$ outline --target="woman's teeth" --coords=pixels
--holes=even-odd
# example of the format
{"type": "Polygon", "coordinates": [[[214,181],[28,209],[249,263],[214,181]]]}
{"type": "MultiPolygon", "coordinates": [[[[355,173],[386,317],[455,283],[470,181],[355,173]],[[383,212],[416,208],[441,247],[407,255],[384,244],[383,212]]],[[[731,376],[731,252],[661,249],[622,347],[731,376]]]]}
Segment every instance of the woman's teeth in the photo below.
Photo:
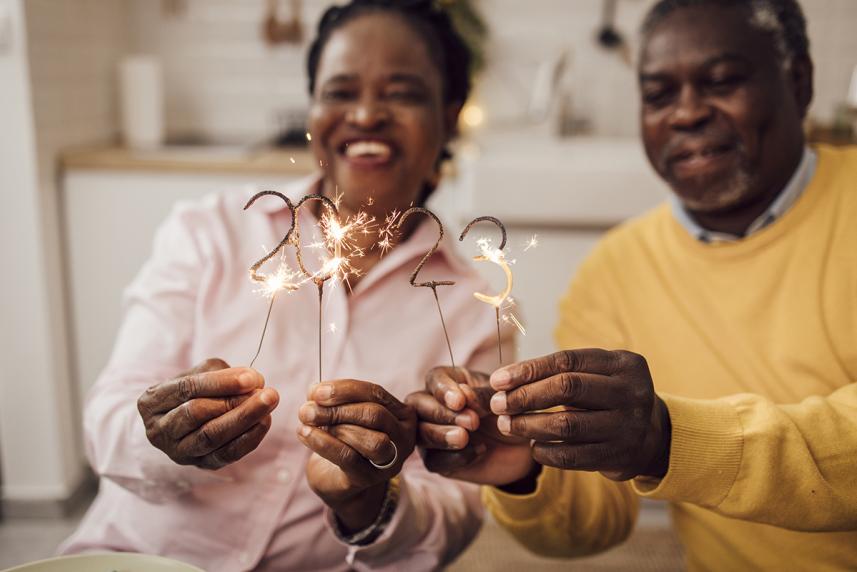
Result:
{"type": "Polygon", "coordinates": [[[347,145],[345,149],[345,157],[369,157],[386,158],[390,156],[392,151],[389,145],[385,143],[377,141],[357,141],[347,145]]]}

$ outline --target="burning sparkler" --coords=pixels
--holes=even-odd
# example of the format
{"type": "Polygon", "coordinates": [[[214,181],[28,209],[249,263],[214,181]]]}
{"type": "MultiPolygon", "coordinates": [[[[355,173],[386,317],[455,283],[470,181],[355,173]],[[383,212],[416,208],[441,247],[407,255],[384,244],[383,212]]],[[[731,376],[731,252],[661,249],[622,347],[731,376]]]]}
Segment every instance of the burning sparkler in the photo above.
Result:
{"type": "Polygon", "coordinates": [[[259,273],[259,268],[279,252],[283,255],[285,246],[291,241],[296,222],[296,209],[288,197],[276,191],[261,191],[249,199],[243,208],[246,210],[255,203],[257,199],[267,195],[280,197],[286,204],[292,217],[292,224],[282,240],[276,247],[250,267],[250,276],[252,280],[264,284],[259,291],[270,298],[269,306],[259,343],[255,354],[250,363],[251,369],[260,353],[269,321],[274,302],[278,293],[283,290],[290,292],[299,289],[301,281],[295,282],[299,275],[290,269],[283,259],[275,273],[267,276],[259,273]]]}
{"type": "Polygon", "coordinates": [[[422,207],[411,207],[402,214],[395,226],[389,228],[399,230],[409,216],[415,213],[423,213],[432,218],[437,224],[439,228],[439,236],[437,241],[433,247],[428,251],[420,261],[410,276],[409,283],[415,287],[426,287],[431,288],[436,302],[450,357],[451,364],[454,369],[455,364],[448,333],[436,290],[438,286],[450,286],[456,283],[453,281],[438,281],[416,282],[418,274],[429,259],[436,251],[444,235],[444,228],[441,222],[435,214],[427,209],[422,207]]]}
{"type": "Polygon", "coordinates": [[[503,290],[495,295],[489,295],[474,291],[474,297],[479,300],[494,307],[496,319],[499,360],[501,365],[503,363],[502,352],[502,344],[500,330],[500,311],[501,307],[511,292],[513,282],[512,273],[503,251],[506,244],[506,230],[502,222],[497,217],[483,216],[474,219],[466,226],[459,237],[459,241],[463,241],[470,229],[479,222],[491,222],[498,226],[501,232],[501,241],[498,248],[492,248],[489,239],[483,237],[477,240],[481,254],[473,258],[474,262],[489,261],[499,265],[504,272],[506,279],[506,284],[503,290]]]}

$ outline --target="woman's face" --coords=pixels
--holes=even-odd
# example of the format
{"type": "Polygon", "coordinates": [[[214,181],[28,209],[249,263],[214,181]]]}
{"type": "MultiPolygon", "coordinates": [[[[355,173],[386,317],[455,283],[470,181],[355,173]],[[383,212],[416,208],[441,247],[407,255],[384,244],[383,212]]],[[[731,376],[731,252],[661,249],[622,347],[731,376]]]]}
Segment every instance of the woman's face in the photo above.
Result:
{"type": "Polygon", "coordinates": [[[435,176],[437,162],[443,146],[450,136],[458,111],[458,105],[445,105],[443,99],[443,81],[438,68],[429,55],[428,46],[403,18],[390,13],[371,13],[357,17],[334,32],[323,49],[317,69],[316,85],[310,113],[311,146],[316,158],[322,162],[326,183],[342,194],[346,205],[356,209],[371,203],[384,210],[406,207],[417,199],[425,182],[435,176]]]}

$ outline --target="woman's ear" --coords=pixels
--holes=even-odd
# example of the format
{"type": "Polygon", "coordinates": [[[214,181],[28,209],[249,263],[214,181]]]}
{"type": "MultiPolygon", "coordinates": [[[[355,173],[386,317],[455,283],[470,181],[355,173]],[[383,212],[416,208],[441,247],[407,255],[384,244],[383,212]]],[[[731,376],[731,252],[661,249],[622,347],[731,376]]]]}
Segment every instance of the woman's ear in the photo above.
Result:
{"type": "Polygon", "coordinates": [[[446,134],[445,143],[455,138],[458,134],[458,120],[461,110],[463,107],[463,102],[452,102],[446,104],[444,110],[444,119],[446,134]]]}

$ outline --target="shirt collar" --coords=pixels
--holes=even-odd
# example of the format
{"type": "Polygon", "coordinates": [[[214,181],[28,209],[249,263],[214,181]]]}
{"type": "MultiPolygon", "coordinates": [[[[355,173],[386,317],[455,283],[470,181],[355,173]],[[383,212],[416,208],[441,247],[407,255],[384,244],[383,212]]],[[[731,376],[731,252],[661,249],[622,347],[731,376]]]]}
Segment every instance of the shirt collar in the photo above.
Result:
{"type": "Polygon", "coordinates": [[[720,242],[734,242],[750,236],[771,224],[783,216],[802,194],[814,175],[818,156],[809,147],[805,147],[800,163],[787,184],[765,211],[750,224],[743,236],[736,235],[708,230],[698,224],[674,194],[670,199],[672,213],[675,218],[688,233],[701,242],[709,243],[720,242]]]}

